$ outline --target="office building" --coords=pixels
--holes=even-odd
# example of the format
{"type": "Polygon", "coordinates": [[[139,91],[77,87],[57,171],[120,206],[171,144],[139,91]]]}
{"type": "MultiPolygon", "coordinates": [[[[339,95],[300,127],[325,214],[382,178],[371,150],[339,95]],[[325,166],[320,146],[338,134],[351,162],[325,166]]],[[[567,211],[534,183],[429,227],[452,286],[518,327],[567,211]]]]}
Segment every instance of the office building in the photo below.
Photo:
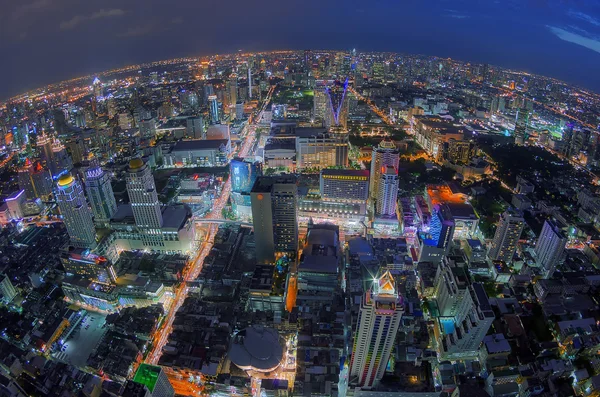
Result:
{"type": "Polygon", "coordinates": [[[97,225],[102,226],[106,226],[111,218],[117,210],[117,206],[112,187],[110,176],[102,170],[97,160],[93,160],[91,167],[86,170],[86,176],[85,183],[87,195],[94,215],[94,220],[97,225]]]}
{"type": "Polygon", "coordinates": [[[325,122],[327,129],[338,129],[346,130],[347,126],[348,110],[348,100],[347,96],[348,78],[343,82],[337,79],[330,85],[326,87],[325,92],[327,96],[328,102],[325,118],[325,122]]]}
{"type": "Polygon", "coordinates": [[[7,275],[0,274],[0,297],[2,301],[6,304],[10,303],[14,298],[17,294],[17,290],[15,288],[7,275]]]}
{"type": "Polygon", "coordinates": [[[175,392],[166,374],[160,366],[155,366],[141,363],[133,379],[133,382],[146,386],[149,392],[151,397],[174,397],[175,392]]]}
{"type": "Polygon", "coordinates": [[[149,234],[153,234],[153,231],[161,228],[163,224],[163,219],[153,176],[149,166],[142,161],[139,157],[130,161],[126,177],[126,186],[130,201],[135,223],[138,228],[147,230],[149,234]]]}
{"type": "Polygon", "coordinates": [[[399,179],[397,169],[393,166],[386,166],[382,171],[379,184],[378,185],[378,191],[376,199],[376,213],[380,216],[395,216],[396,212],[399,179]]]}
{"type": "Polygon", "coordinates": [[[402,296],[398,293],[395,281],[390,272],[387,271],[373,281],[372,287],[362,297],[356,329],[349,374],[350,384],[354,384],[364,389],[370,389],[377,385],[383,376],[392,351],[395,345],[396,335],[402,318],[404,302],[402,296]]]}
{"type": "Polygon", "coordinates": [[[25,192],[24,190],[19,190],[9,195],[5,200],[9,213],[9,218],[13,220],[18,220],[24,218],[24,213],[23,211],[26,199],[25,192]]]}
{"type": "Polygon", "coordinates": [[[370,184],[369,191],[372,198],[376,198],[379,191],[379,184],[381,180],[382,170],[384,171],[388,165],[398,169],[399,163],[399,153],[393,141],[382,140],[378,146],[373,148],[371,161],[370,184]]]}
{"type": "Polygon", "coordinates": [[[309,169],[321,169],[329,167],[348,167],[348,135],[332,134],[325,133],[311,136],[302,136],[296,137],[296,166],[298,170],[309,169]]]}
{"type": "Polygon", "coordinates": [[[489,253],[489,257],[493,260],[499,260],[503,261],[507,264],[511,263],[519,241],[525,222],[520,212],[511,209],[502,214],[493,239],[489,253]]]}
{"type": "Polygon", "coordinates": [[[73,168],[72,160],[65,147],[57,138],[52,145],[52,164],[50,168],[55,170],[56,173],[51,174],[55,177],[69,171],[73,168]]]}
{"type": "Polygon", "coordinates": [[[457,141],[463,141],[464,137],[464,131],[462,127],[456,125],[452,122],[439,116],[420,115],[416,115],[410,118],[411,130],[417,142],[427,153],[437,161],[439,161],[448,156],[446,152],[450,144],[454,146],[458,146],[457,141]]]}
{"type": "Polygon", "coordinates": [[[223,166],[227,164],[229,155],[231,151],[231,143],[229,139],[215,139],[211,140],[182,140],[177,142],[168,153],[164,154],[164,166],[173,167],[204,166],[208,167],[223,166]]]}
{"type": "Polygon", "coordinates": [[[87,203],[81,183],[69,174],[65,174],[58,180],[56,192],[56,200],[65,224],[72,245],[76,247],[93,249],[96,245],[96,236],[92,213],[87,203]]]}
{"type": "Polygon", "coordinates": [[[27,199],[35,199],[39,198],[45,200],[52,194],[53,190],[52,176],[50,174],[49,170],[39,161],[32,163],[28,158],[25,163],[18,171],[18,180],[19,188],[25,191],[27,199]]]}
{"type": "Polygon", "coordinates": [[[218,101],[216,95],[209,95],[208,98],[209,113],[210,119],[211,124],[220,124],[219,107],[218,101]]]}
{"type": "Polygon", "coordinates": [[[273,177],[258,177],[250,193],[254,228],[257,260],[258,264],[273,263],[279,253],[296,254],[298,246],[297,199],[297,191],[296,178],[290,174],[273,177]]]}
{"type": "Polygon", "coordinates": [[[551,278],[556,268],[564,258],[565,254],[565,247],[568,239],[560,229],[556,221],[552,220],[546,220],[536,244],[535,251],[538,263],[543,270],[542,273],[545,278],[551,278]]]}
{"type": "Polygon", "coordinates": [[[451,267],[449,261],[444,259],[438,267],[434,281],[435,294],[437,307],[440,314],[434,318],[434,333],[436,341],[436,349],[439,360],[457,360],[478,357],[480,345],[488,331],[495,317],[488,298],[482,285],[478,283],[470,283],[463,267],[451,267]]]}
{"type": "Polygon", "coordinates": [[[438,263],[447,255],[452,244],[455,228],[455,223],[449,212],[441,209],[439,205],[433,209],[429,223],[423,226],[423,230],[418,234],[420,247],[419,252],[419,262],[427,262],[438,263]]]}
{"type": "Polygon", "coordinates": [[[52,145],[53,141],[52,137],[42,132],[37,138],[37,143],[36,141],[38,151],[40,154],[40,158],[43,163],[47,166],[53,176],[56,175],[56,171],[53,167],[53,158],[52,145]]]}
{"type": "Polygon", "coordinates": [[[445,152],[445,159],[454,164],[464,165],[468,165],[471,161],[475,154],[475,144],[469,141],[462,141],[454,139],[450,139],[447,145],[447,149],[445,152]]]}
{"type": "Polygon", "coordinates": [[[85,248],[78,248],[70,246],[65,249],[61,254],[61,262],[65,270],[68,275],[75,275],[89,279],[96,280],[106,284],[114,283],[118,279],[112,263],[107,258],[98,255],[85,248]]]}
{"type": "Polygon", "coordinates": [[[230,165],[231,185],[231,191],[238,193],[249,193],[251,190],[257,178],[262,175],[262,164],[259,162],[252,162],[248,160],[240,158],[231,159],[230,165]]]}
{"type": "Polygon", "coordinates": [[[227,82],[227,88],[228,104],[230,108],[230,109],[234,107],[235,107],[238,98],[237,91],[237,76],[234,72],[234,74],[232,74],[227,82]]]}
{"type": "Polygon", "coordinates": [[[322,199],[327,201],[356,202],[360,202],[364,203],[368,199],[369,193],[369,171],[365,170],[351,170],[323,169],[320,174],[320,194],[322,199]]]}
{"type": "Polygon", "coordinates": [[[205,139],[205,131],[204,120],[202,116],[196,116],[194,117],[189,117],[186,121],[186,138],[191,139],[205,139]]]}
{"type": "Polygon", "coordinates": [[[514,133],[515,144],[519,145],[523,145],[525,141],[526,137],[529,118],[530,112],[526,108],[522,108],[517,111],[514,133]]]}

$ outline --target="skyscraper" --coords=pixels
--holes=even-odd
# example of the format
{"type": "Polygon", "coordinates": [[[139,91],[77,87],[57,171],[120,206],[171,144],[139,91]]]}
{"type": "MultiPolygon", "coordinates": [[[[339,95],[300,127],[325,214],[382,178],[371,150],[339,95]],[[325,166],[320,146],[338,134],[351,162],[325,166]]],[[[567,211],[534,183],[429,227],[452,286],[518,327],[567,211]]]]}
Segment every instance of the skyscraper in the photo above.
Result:
{"type": "Polygon", "coordinates": [[[491,248],[489,252],[489,257],[493,260],[501,260],[508,264],[512,262],[512,259],[516,250],[518,241],[521,235],[525,222],[520,212],[510,209],[512,210],[505,211],[502,215],[492,242],[491,248]]]}
{"type": "Polygon", "coordinates": [[[18,171],[18,182],[20,189],[25,190],[26,197],[29,199],[36,199],[38,198],[45,199],[52,194],[53,189],[52,182],[52,178],[47,168],[39,161],[32,163],[28,158],[25,163],[18,171]]]}
{"type": "Polygon", "coordinates": [[[17,290],[14,287],[8,276],[0,274],[0,297],[2,301],[6,304],[10,303],[14,298],[17,294],[17,290]]]}
{"type": "Polygon", "coordinates": [[[65,224],[72,245],[76,247],[87,248],[94,248],[96,245],[96,236],[92,213],[88,206],[81,183],[69,174],[65,174],[58,180],[56,192],[56,200],[65,224]]]}
{"type": "Polygon", "coordinates": [[[292,175],[283,175],[274,177],[258,177],[250,193],[252,210],[253,224],[255,233],[256,255],[257,263],[273,263],[276,257],[276,253],[295,253],[298,248],[297,199],[297,191],[296,178],[292,175]]]}
{"type": "Polygon", "coordinates": [[[535,252],[537,256],[537,261],[543,269],[542,275],[546,278],[551,278],[558,264],[564,259],[565,247],[567,242],[567,238],[561,230],[556,222],[552,220],[546,220],[536,244],[535,248],[535,252]]]}
{"type": "Polygon", "coordinates": [[[155,234],[160,235],[160,229],[163,224],[163,219],[153,176],[149,167],[139,157],[130,161],[128,170],[126,176],[126,186],[130,201],[135,222],[137,227],[148,232],[150,234],[155,234]]]}
{"type": "Polygon", "coordinates": [[[219,112],[219,108],[218,104],[217,97],[216,95],[210,95],[208,98],[209,112],[210,116],[210,120],[212,124],[218,124],[220,123],[219,112]]]}
{"type": "Polygon", "coordinates": [[[231,159],[230,165],[231,185],[231,192],[243,193],[244,192],[249,193],[251,190],[257,178],[262,175],[262,166],[260,162],[253,162],[240,158],[231,159]]]}
{"type": "Polygon", "coordinates": [[[388,165],[381,170],[381,173],[376,202],[377,215],[386,216],[394,216],[396,212],[398,189],[399,179],[397,170],[394,166],[388,165]]]}
{"type": "Polygon", "coordinates": [[[146,386],[152,397],[173,397],[175,393],[173,388],[169,381],[167,376],[160,366],[154,366],[146,364],[141,364],[138,369],[133,379],[133,382],[146,386]]]}
{"type": "Polygon", "coordinates": [[[529,111],[525,108],[520,108],[517,113],[515,127],[514,132],[515,144],[519,145],[523,145],[525,141],[526,136],[529,117],[529,111]]]}
{"type": "Polygon", "coordinates": [[[327,87],[325,91],[328,97],[328,104],[326,118],[326,127],[331,128],[339,128],[346,129],[347,125],[348,107],[348,99],[346,94],[348,85],[348,79],[346,78],[344,82],[337,80],[330,86],[327,87]]]}
{"type": "Polygon", "coordinates": [[[350,383],[354,383],[365,389],[371,389],[382,378],[395,343],[396,335],[403,313],[403,299],[396,289],[395,281],[390,273],[387,271],[378,278],[374,279],[371,289],[365,293],[362,299],[357,323],[350,367],[350,383]]]}
{"type": "Polygon", "coordinates": [[[116,211],[117,207],[109,175],[104,172],[97,161],[93,160],[92,166],[86,172],[86,177],[85,182],[87,194],[95,219],[95,223],[99,225],[106,225],[109,221],[116,211]]]}
{"type": "Polygon", "coordinates": [[[382,171],[384,171],[388,165],[398,169],[399,163],[399,153],[393,141],[382,140],[378,147],[373,148],[371,163],[370,182],[370,186],[369,190],[372,198],[376,198],[379,191],[379,184],[381,180],[382,171]]]}
{"type": "Polygon", "coordinates": [[[51,137],[42,132],[37,138],[37,146],[40,153],[40,158],[45,164],[48,168],[53,176],[57,174],[53,161],[53,157],[52,144],[53,142],[51,137]]]}
{"type": "Polygon", "coordinates": [[[228,93],[229,101],[228,101],[230,109],[236,105],[238,96],[237,93],[237,76],[236,74],[232,74],[228,82],[228,93]]]}

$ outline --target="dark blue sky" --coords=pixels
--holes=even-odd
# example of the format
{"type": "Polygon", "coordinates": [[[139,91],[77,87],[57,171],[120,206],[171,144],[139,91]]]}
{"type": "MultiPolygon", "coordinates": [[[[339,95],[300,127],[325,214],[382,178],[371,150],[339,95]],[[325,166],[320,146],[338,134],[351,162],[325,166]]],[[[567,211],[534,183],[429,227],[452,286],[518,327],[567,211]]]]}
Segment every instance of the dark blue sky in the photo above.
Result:
{"type": "Polygon", "coordinates": [[[418,53],[500,65],[559,78],[600,92],[600,0],[314,0],[287,2],[278,0],[0,0],[0,99],[49,83],[129,64],[182,56],[232,52],[237,50],[304,49],[349,49],[418,53]]]}

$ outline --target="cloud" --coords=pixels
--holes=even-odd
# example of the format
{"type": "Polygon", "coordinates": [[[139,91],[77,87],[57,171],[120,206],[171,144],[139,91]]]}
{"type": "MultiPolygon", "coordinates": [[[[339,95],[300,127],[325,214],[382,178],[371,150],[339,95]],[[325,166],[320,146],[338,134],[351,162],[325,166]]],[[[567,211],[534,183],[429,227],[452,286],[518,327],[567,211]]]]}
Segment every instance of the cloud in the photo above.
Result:
{"type": "Polygon", "coordinates": [[[13,11],[12,16],[13,19],[19,19],[31,13],[39,12],[50,6],[50,0],[35,0],[34,2],[22,5],[18,7],[13,11]]]}
{"type": "Polygon", "coordinates": [[[469,18],[469,15],[463,14],[456,10],[450,9],[449,9],[444,10],[448,13],[444,15],[444,16],[457,19],[462,19],[469,18]]]}
{"type": "Polygon", "coordinates": [[[130,28],[124,32],[117,34],[118,37],[139,37],[148,35],[154,33],[159,30],[155,24],[150,23],[145,25],[135,26],[130,28]]]}
{"type": "Polygon", "coordinates": [[[556,27],[548,26],[551,32],[561,39],[565,41],[569,42],[585,47],[594,51],[600,53],[600,38],[595,37],[593,38],[570,32],[566,30],[556,27]]]}
{"type": "Polygon", "coordinates": [[[596,26],[600,27],[600,20],[594,17],[582,12],[573,10],[568,11],[568,15],[574,18],[582,20],[596,26]]]}
{"type": "Polygon", "coordinates": [[[90,20],[94,20],[102,18],[119,17],[124,15],[125,11],[121,9],[101,9],[96,11],[89,15],[77,15],[73,16],[70,20],[64,21],[59,25],[61,30],[69,30],[73,29],[86,21],[90,20]]]}

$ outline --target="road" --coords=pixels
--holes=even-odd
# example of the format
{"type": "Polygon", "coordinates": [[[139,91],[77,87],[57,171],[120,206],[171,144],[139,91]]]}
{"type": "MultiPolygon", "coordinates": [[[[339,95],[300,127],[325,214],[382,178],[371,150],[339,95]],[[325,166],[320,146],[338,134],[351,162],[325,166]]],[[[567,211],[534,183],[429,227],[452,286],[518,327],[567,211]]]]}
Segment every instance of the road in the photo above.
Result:
{"type": "Polygon", "coordinates": [[[377,107],[373,101],[367,98],[366,98],[357,92],[353,87],[349,87],[348,90],[350,90],[358,99],[363,101],[367,103],[370,107],[373,112],[378,115],[385,124],[389,125],[393,125],[393,123],[389,118],[382,110],[377,107]]]}

